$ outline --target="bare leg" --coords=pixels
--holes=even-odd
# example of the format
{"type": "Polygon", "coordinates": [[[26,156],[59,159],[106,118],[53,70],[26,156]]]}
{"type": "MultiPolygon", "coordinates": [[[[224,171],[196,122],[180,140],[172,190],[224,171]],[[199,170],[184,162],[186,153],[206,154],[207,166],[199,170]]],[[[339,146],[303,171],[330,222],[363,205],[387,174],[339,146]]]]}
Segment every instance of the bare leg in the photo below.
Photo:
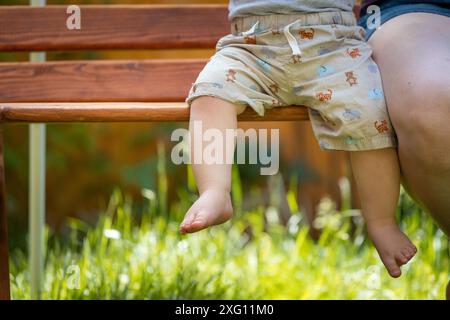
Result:
{"type": "MultiPolygon", "coordinates": [[[[225,222],[231,218],[233,211],[230,195],[231,179],[231,164],[227,164],[227,152],[234,152],[234,148],[226,148],[224,143],[223,158],[220,164],[193,163],[196,160],[191,157],[194,174],[198,187],[200,195],[199,199],[190,208],[180,226],[180,231],[182,234],[195,232],[206,228],[210,226],[220,224],[225,222]]],[[[243,111],[244,107],[236,105],[222,99],[206,96],[202,96],[194,100],[191,105],[190,122],[190,127],[191,137],[194,138],[194,122],[197,121],[201,122],[203,132],[209,129],[218,129],[224,138],[226,129],[236,129],[237,125],[237,114],[243,111]]],[[[193,139],[191,146],[191,156],[203,152],[193,139]]]]}
{"type": "Polygon", "coordinates": [[[417,250],[405,234],[399,228],[396,222],[395,215],[399,195],[400,181],[400,173],[396,151],[394,148],[366,151],[350,152],[352,168],[361,201],[362,211],[367,227],[370,236],[377,250],[380,257],[389,273],[393,277],[399,277],[401,274],[400,266],[406,263],[413,257],[417,250]]]}
{"type": "MultiPolygon", "coordinates": [[[[434,218],[446,234],[450,236],[450,159],[450,125],[450,91],[448,87],[450,80],[450,18],[438,15],[425,13],[409,13],[397,17],[385,23],[371,38],[369,42],[374,51],[374,58],[381,70],[388,110],[399,141],[398,151],[404,186],[409,192],[434,218]]],[[[450,300],[450,281],[447,287],[447,296],[450,300]]]]}
{"type": "Polygon", "coordinates": [[[425,13],[409,13],[397,17],[385,23],[371,38],[369,42],[374,51],[374,58],[380,68],[388,108],[393,126],[396,131],[399,143],[398,152],[404,186],[413,197],[430,213],[446,234],[450,237],[450,125],[450,92],[449,88],[450,78],[450,18],[438,15],[425,13]]]}

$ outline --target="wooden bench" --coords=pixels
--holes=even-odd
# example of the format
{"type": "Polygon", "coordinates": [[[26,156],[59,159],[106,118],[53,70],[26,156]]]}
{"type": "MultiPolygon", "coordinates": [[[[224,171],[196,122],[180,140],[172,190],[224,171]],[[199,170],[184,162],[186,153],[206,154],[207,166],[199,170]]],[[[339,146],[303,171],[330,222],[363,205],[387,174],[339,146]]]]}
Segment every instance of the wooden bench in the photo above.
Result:
{"type": "MultiPolygon", "coordinates": [[[[189,110],[184,101],[190,87],[207,61],[203,59],[180,59],[148,60],[108,60],[33,62],[0,62],[0,122],[20,122],[31,123],[64,122],[171,121],[188,121],[189,110]]],[[[67,30],[67,6],[56,6],[36,7],[18,6],[0,7],[0,51],[6,52],[21,51],[49,51],[123,49],[163,49],[214,48],[218,39],[230,32],[230,25],[227,19],[228,11],[226,5],[195,5],[103,6],[81,6],[81,30],[67,30]]],[[[10,299],[8,262],[7,221],[5,202],[5,186],[2,142],[0,142],[0,299],[10,299]]],[[[306,108],[291,106],[268,112],[263,119],[249,108],[238,118],[242,121],[259,121],[308,120],[306,108]]]]}
{"type": "MultiPolygon", "coordinates": [[[[188,121],[190,111],[184,101],[191,85],[207,61],[202,59],[185,59],[181,59],[113,61],[109,60],[34,62],[12,62],[0,63],[0,122],[10,122],[43,123],[47,122],[188,121]]],[[[125,49],[157,49],[214,48],[218,39],[230,32],[230,25],[227,19],[227,5],[153,5],[149,6],[81,6],[81,30],[67,30],[67,6],[48,6],[41,8],[20,6],[0,7],[0,51],[29,51],[125,49]]],[[[0,146],[0,298],[9,299],[9,280],[3,154],[0,146]]],[[[249,108],[238,118],[243,121],[306,120],[308,117],[305,108],[288,107],[269,113],[263,119],[249,108]]]]}

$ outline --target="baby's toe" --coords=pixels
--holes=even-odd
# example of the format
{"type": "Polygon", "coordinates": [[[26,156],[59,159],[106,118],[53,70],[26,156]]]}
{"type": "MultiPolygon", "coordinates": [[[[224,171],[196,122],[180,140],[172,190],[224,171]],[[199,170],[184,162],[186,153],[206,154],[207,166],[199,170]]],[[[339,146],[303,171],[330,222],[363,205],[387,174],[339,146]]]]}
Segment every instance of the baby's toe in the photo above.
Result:
{"type": "Polygon", "coordinates": [[[406,247],[401,250],[401,254],[407,258],[408,259],[410,259],[412,257],[411,254],[410,250],[406,247]]]}
{"type": "Polygon", "coordinates": [[[409,260],[414,256],[417,251],[417,250],[414,245],[407,245],[402,251],[404,255],[408,257],[409,260]]]}
{"type": "Polygon", "coordinates": [[[395,258],[398,264],[401,265],[405,264],[410,260],[409,255],[405,249],[403,250],[397,254],[395,258]]]}
{"type": "Polygon", "coordinates": [[[208,226],[207,219],[207,215],[203,212],[198,212],[193,218],[190,223],[187,232],[189,232],[190,233],[199,231],[206,228],[208,226]]]}
{"type": "Polygon", "coordinates": [[[194,225],[199,226],[207,224],[207,218],[206,220],[207,215],[201,212],[199,212],[195,217],[191,223],[191,225],[194,225]]]}
{"type": "Polygon", "coordinates": [[[192,229],[192,224],[195,219],[197,212],[193,210],[190,211],[189,210],[180,226],[180,233],[184,234],[185,233],[190,232],[191,227],[192,229]]]}
{"type": "Polygon", "coordinates": [[[399,266],[395,260],[396,259],[391,258],[387,258],[383,261],[384,263],[386,268],[391,277],[396,278],[400,276],[401,275],[401,271],[399,266]]]}
{"type": "Polygon", "coordinates": [[[408,258],[410,259],[415,255],[416,251],[416,250],[411,247],[409,247],[406,249],[408,253],[408,258]]]}

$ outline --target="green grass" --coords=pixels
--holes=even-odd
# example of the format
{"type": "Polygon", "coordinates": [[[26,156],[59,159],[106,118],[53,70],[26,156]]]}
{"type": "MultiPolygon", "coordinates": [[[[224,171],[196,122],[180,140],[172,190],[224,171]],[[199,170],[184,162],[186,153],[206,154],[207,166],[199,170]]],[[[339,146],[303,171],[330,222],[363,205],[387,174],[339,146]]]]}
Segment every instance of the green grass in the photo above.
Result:
{"type": "MultiPolygon", "coordinates": [[[[403,193],[399,208],[402,227],[418,247],[419,252],[410,264],[404,267],[402,277],[394,280],[388,276],[366,236],[359,212],[348,209],[348,196],[343,202],[343,207],[338,211],[330,200],[325,199],[321,202],[317,224],[323,229],[320,239],[315,242],[308,235],[308,229],[295,197],[296,184],[292,183],[286,197],[293,214],[287,224],[280,224],[277,206],[244,208],[243,198],[262,199],[261,190],[256,189],[244,196],[238,172],[234,170],[233,199],[237,214],[231,222],[193,235],[183,236],[178,235],[178,223],[195,197],[193,192],[194,186],[190,170],[187,186],[180,187],[177,201],[168,206],[164,170],[160,170],[160,191],[143,190],[148,205],[139,212],[132,212],[132,203],[118,191],[114,192],[109,205],[94,228],[78,220],[68,220],[71,231],[67,237],[49,236],[45,272],[45,284],[42,295],[43,299],[443,299],[445,286],[449,277],[448,240],[434,225],[432,221],[403,193]]],[[[16,248],[11,257],[12,293],[14,299],[28,299],[30,290],[26,253],[16,248]]]]}

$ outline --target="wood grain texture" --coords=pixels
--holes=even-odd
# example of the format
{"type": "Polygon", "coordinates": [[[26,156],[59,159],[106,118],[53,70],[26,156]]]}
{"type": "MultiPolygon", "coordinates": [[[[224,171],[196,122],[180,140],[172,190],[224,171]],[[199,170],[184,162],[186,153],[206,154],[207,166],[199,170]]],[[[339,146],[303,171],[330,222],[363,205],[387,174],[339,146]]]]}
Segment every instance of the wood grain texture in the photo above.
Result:
{"type": "Polygon", "coordinates": [[[21,62],[17,63],[0,63],[0,102],[121,102],[125,101],[154,102],[181,102],[185,100],[191,86],[206,63],[206,59],[155,59],[147,60],[58,61],[54,62],[34,63],[21,62]]]}
{"type": "MultiPolygon", "coordinates": [[[[0,121],[3,122],[113,122],[136,122],[143,121],[147,122],[170,121],[187,121],[189,118],[189,109],[186,103],[0,103],[0,121]]],[[[308,120],[308,114],[306,108],[299,106],[291,106],[268,110],[264,117],[258,116],[251,108],[247,108],[238,118],[241,121],[289,121],[308,120]]]]}
{"type": "Polygon", "coordinates": [[[10,300],[9,264],[8,243],[7,228],[7,218],[6,205],[5,182],[5,175],[3,153],[3,128],[0,127],[0,300],[10,300]]]}
{"type": "Polygon", "coordinates": [[[183,48],[213,48],[220,37],[230,33],[230,27],[227,16],[228,12],[226,5],[200,4],[192,5],[87,5],[81,6],[81,30],[69,30],[66,25],[66,21],[69,16],[66,12],[68,6],[47,6],[43,8],[20,6],[0,7],[0,51],[38,51],[90,49],[94,50],[105,49],[160,49],[183,48]]]}

